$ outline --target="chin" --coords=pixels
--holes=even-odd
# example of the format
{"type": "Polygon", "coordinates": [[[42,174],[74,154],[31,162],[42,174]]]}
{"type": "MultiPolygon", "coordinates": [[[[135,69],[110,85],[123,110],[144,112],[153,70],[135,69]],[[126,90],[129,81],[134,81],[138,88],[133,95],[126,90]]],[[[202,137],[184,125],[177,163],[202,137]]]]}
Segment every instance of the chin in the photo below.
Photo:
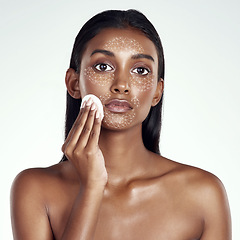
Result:
{"type": "Polygon", "coordinates": [[[113,119],[104,118],[102,122],[102,127],[106,129],[118,131],[119,130],[124,130],[132,127],[132,121],[128,121],[124,120],[117,118],[113,120],[113,119]]]}

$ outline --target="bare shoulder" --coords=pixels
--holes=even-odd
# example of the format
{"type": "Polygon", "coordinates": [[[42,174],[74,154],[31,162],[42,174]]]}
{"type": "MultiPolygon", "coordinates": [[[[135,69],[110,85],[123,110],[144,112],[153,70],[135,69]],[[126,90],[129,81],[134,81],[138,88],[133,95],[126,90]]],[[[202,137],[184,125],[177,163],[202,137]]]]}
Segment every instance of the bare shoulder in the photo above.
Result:
{"type": "Polygon", "coordinates": [[[11,195],[15,194],[20,195],[28,194],[35,195],[39,197],[43,198],[45,193],[52,189],[51,188],[56,186],[57,185],[66,178],[65,175],[65,163],[58,163],[60,164],[53,165],[49,167],[43,168],[32,168],[21,171],[15,178],[13,182],[11,191],[11,195]]]}
{"type": "Polygon", "coordinates": [[[58,164],[43,168],[32,168],[26,169],[20,172],[16,177],[14,181],[14,184],[23,182],[26,183],[30,180],[31,180],[30,183],[35,183],[40,182],[46,178],[51,178],[56,177],[56,176],[61,174],[61,168],[58,164]]]}
{"type": "Polygon", "coordinates": [[[195,221],[196,225],[201,233],[201,240],[216,239],[226,240],[227,239],[231,240],[231,223],[230,210],[226,192],[223,184],[219,178],[213,174],[205,170],[195,167],[179,163],[163,157],[161,156],[156,156],[155,160],[153,161],[154,181],[158,189],[157,193],[160,195],[156,198],[159,202],[165,195],[165,201],[166,202],[161,202],[161,206],[166,203],[170,202],[172,204],[168,211],[168,215],[170,210],[176,208],[174,212],[182,213],[182,222],[184,222],[184,218],[187,226],[195,221]],[[186,220],[191,219],[190,223],[186,220]]]}
{"type": "Polygon", "coordinates": [[[192,166],[180,163],[163,157],[161,157],[162,166],[164,166],[164,170],[165,170],[164,174],[169,181],[173,182],[178,185],[182,185],[187,188],[191,189],[192,192],[196,192],[196,194],[215,192],[216,193],[224,191],[224,187],[220,179],[216,176],[214,174],[202,169],[192,166]]]}
{"type": "MultiPolygon", "coordinates": [[[[231,231],[231,223],[230,210],[227,196],[225,188],[223,184],[219,178],[213,174],[209,172],[199,168],[175,162],[165,158],[162,158],[163,165],[165,165],[167,170],[164,177],[167,186],[170,190],[174,197],[178,198],[179,202],[187,203],[188,206],[193,208],[195,212],[198,212],[202,219],[204,223],[205,229],[203,236],[207,236],[206,239],[213,239],[213,236],[217,236],[215,231],[212,229],[219,229],[219,226],[222,226],[221,235],[218,239],[230,239],[231,231]],[[207,237],[212,236],[209,238],[207,237]]],[[[204,237],[200,239],[205,239],[204,237]]]]}
{"type": "Polygon", "coordinates": [[[224,214],[220,217],[225,217],[225,219],[230,219],[230,213],[227,195],[225,188],[221,180],[214,174],[202,169],[195,167],[177,163],[175,163],[177,168],[173,171],[173,175],[175,175],[176,179],[186,190],[186,195],[190,198],[194,200],[202,211],[205,218],[209,217],[213,213],[211,217],[214,216],[214,212],[218,212],[218,214],[224,214]]]}
{"type": "Polygon", "coordinates": [[[161,187],[163,183],[169,193],[178,196],[183,195],[183,199],[187,201],[191,201],[199,207],[207,211],[211,205],[218,203],[227,207],[228,203],[227,196],[224,185],[218,177],[211,173],[205,170],[192,166],[176,162],[158,155],[157,159],[159,163],[156,169],[160,172],[158,180],[161,187]],[[184,195],[180,194],[184,191],[184,195]]]}
{"type": "Polygon", "coordinates": [[[36,168],[28,169],[23,171],[18,174],[13,182],[11,190],[11,214],[13,234],[16,238],[23,239],[54,239],[51,228],[51,225],[49,221],[49,207],[54,199],[55,195],[61,199],[61,193],[59,190],[62,182],[66,182],[66,177],[65,170],[66,164],[62,163],[51,166],[47,168],[36,168]]]}

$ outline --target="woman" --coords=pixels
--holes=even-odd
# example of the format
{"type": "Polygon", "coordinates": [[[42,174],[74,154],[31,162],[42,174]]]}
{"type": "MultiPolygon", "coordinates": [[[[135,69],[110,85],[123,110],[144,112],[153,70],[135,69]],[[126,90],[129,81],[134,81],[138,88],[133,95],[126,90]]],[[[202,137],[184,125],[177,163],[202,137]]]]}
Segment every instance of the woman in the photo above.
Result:
{"type": "Polygon", "coordinates": [[[63,239],[115,239],[150,239],[169,240],[176,239],[227,240],[231,238],[229,207],[224,187],[216,177],[205,171],[169,160],[160,155],[158,146],[161,122],[164,70],[164,60],[162,46],[157,32],[145,16],[134,10],[126,11],[106,11],[95,16],[84,25],[76,38],[72,54],[70,66],[66,74],[67,98],[66,127],[66,138],[62,148],[64,156],[60,163],[48,168],[25,170],[16,177],[12,187],[11,202],[13,235],[15,239],[63,239]],[[100,98],[103,105],[105,115],[102,121],[98,109],[91,99],[84,103],[80,111],[81,99],[88,94],[93,94],[100,98]]]}

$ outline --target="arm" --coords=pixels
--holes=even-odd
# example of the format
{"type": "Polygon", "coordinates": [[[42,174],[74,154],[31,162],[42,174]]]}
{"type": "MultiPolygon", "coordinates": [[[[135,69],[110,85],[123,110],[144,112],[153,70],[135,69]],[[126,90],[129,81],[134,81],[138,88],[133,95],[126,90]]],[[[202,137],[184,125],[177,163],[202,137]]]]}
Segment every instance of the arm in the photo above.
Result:
{"type": "Polygon", "coordinates": [[[88,189],[81,191],[76,199],[73,207],[66,227],[63,235],[62,240],[80,239],[78,240],[85,239],[83,240],[93,239],[94,235],[100,207],[102,199],[103,193],[103,189],[99,188],[97,189],[88,189]]]}
{"type": "Polygon", "coordinates": [[[73,206],[72,210],[63,234],[62,240],[80,239],[88,240],[93,239],[98,218],[98,215],[107,179],[107,173],[103,156],[98,144],[99,136],[100,134],[101,122],[96,113],[96,109],[89,109],[93,105],[88,101],[84,109],[81,109],[80,113],[63,146],[62,149],[68,159],[73,165],[77,171],[79,177],[81,188],[73,206]]]}
{"type": "Polygon", "coordinates": [[[51,228],[47,214],[47,210],[44,204],[43,198],[41,194],[41,188],[38,181],[34,176],[34,170],[25,170],[16,177],[12,186],[11,193],[11,216],[12,224],[13,236],[15,240],[33,240],[31,239],[40,240],[52,240],[53,238],[51,228]]]}
{"type": "MultiPolygon", "coordinates": [[[[80,187],[79,192],[76,198],[62,237],[62,240],[82,239],[86,240],[93,239],[97,222],[99,211],[107,179],[107,174],[104,159],[101,150],[99,149],[98,142],[101,125],[101,120],[96,115],[96,109],[90,110],[91,105],[87,104],[85,108],[81,110],[62,148],[63,151],[77,172],[79,177],[80,187]]],[[[54,239],[48,214],[46,203],[45,188],[40,184],[45,176],[37,177],[34,171],[28,170],[20,174],[13,183],[11,197],[12,227],[15,240],[50,240],[54,239]]]]}
{"type": "Polygon", "coordinates": [[[214,239],[223,240],[232,240],[231,233],[231,220],[229,206],[227,196],[224,187],[220,181],[220,180],[215,177],[212,178],[211,184],[204,189],[202,201],[203,201],[204,226],[204,230],[202,235],[201,240],[210,240],[214,239]]]}

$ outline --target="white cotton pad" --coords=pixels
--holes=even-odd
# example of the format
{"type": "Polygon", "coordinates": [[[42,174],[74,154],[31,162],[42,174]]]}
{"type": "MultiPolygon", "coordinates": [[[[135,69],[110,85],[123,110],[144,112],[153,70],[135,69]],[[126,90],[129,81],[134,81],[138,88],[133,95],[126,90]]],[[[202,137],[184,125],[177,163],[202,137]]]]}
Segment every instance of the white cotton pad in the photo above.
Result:
{"type": "Polygon", "coordinates": [[[101,120],[102,120],[104,116],[103,107],[103,106],[99,98],[96,96],[92,94],[87,94],[89,95],[84,96],[81,103],[81,108],[84,102],[87,102],[88,99],[91,98],[96,105],[100,114],[100,116],[101,120]]]}

